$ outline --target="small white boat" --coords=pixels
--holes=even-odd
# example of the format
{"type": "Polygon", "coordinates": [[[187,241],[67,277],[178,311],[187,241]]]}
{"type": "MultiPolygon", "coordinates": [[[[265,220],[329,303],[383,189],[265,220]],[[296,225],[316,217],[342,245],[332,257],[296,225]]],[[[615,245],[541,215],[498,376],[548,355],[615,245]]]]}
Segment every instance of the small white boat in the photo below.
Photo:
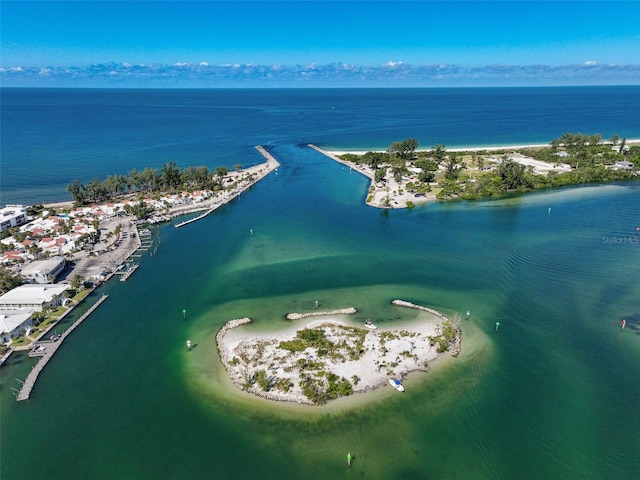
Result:
{"type": "Polygon", "coordinates": [[[364,323],[365,327],[370,329],[373,330],[377,329],[377,327],[370,319],[366,319],[364,323]]]}
{"type": "Polygon", "coordinates": [[[404,388],[400,381],[396,379],[389,379],[389,383],[398,391],[400,392],[404,392],[404,388]]]}

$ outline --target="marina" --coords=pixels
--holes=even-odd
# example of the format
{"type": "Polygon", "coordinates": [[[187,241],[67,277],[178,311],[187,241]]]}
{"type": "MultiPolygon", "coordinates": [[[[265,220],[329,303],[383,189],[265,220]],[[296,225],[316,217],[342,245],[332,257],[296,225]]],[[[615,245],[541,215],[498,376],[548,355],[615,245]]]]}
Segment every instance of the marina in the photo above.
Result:
{"type": "Polygon", "coordinates": [[[129,265],[123,272],[120,276],[120,282],[124,282],[139,268],[139,264],[131,263],[133,264],[127,264],[129,265]]]}

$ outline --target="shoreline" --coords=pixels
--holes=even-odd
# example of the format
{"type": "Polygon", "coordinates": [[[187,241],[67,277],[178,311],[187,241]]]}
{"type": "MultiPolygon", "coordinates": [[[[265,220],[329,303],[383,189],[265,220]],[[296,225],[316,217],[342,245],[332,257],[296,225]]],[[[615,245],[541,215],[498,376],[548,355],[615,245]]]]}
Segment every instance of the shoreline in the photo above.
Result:
{"type": "Polygon", "coordinates": [[[252,323],[250,318],[230,320],[221,327],[215,336],[217,352],[228,379],[237,389],[267,400],[305,405],[324,405],[340,399],[374,391],[388,385],[390,378],[403,379],[415,371],[429,372],[431,362],[443,357],[445,352],[454,359],[460,353],[461,331],[456,323],[453,327],[455,331],[455,339],[445,340],[445,322],[450,320],[437,310],[395,299],[391,304],[404,308],[412,308],[425,312],[418,321],[369,329],[339,317],[350,315],[355,308],[326,312],[311,312],[286,315],[288,326],[268,332],[252,332],[238,327],[252,323]],[[288,347],[305,341],[299,334],[303,332],[321,332],[321,337],[329,342],[328,351],[322,354],[323,346],[313,345],[288,347]],[[329,394],[332,382],[347,388],[335,397],[329,394]],[[450,348],[440,349],[446,340],[450,348]]]}
{"type": "MultiPolygon", "coordinates": [[[[240,191],[230,196],[232,198],[226,199],[222,204],[227,203],[244,191],[265,177],[281,165],[262,145],[256,145],[255,148],[266,161],[262,163],[245,168],[238,172],[234,171],[229,171],[227,175],[232,179],[238,176],[246,174],[252,175],[256,173],[257,177],[254,181],[240,187],[240,191]]],[[[46,209],[69,209],[73,208],[74,200],[57,200],[55,201],[36,202],[31,205],[41,205],[46,209]]],[[[174,207],[175,214],[172,216],[178,216],[211,208],[206,206],[202,207],[198,205],[196,210],[191,210],[187,207],[181,207],[185,209],[180,211],[180,207],[174,207]]],[[[202,202],[210,205],[215,203],[215,199],[202,202]]],[[[111,199],[110,203],[117,203],[111,199]]]]}
{"type": "MultiPolygon", "coordinates": [[[[123,225],[122,220],[115,217],[110,217],[100,221],[100,226],[110,230],[114,223],[120,223],[123,227],[120,238],[114,238],[106,248],[115,247],[106,253],[92,257],[85,253],[80,252],[75,254],[73,267],[66,274],[66,278],[72,278],[76,274],[80,274],[88,280],[87,276],[98,271],[107,270],[112,272],[102,283],[108,281],[115,273],[112,267],[114,262],[120,266],[130,260],[142,247],[141,237],[136,224],[127,221],[123,225]]],[[[179,206],[171,207],[165,215],[170,219],[198,212],[205,211],[205,214],[189,219],[173,226],[181,226],[198,220],[213,212],[236,198],[279,167],[280,163],[261,146],[256,146],[257,151],[268,161],[237,172],[228,172],[232,179],[242,175],[246,180],[242,180],[236,189],[221,196],[215,196],[196,205],[179,206]]],[[[44,208],[49,208],[53,205],[65,205],[72,202],[59,202],[55,204],[46,204],[44,208]]]]}
{"type": "MultiPolygon", "coordinates": [[[[354,170],[369,179],[369,184],[365,198],[365,204],[371,207],[384,209],[409,208],[434,202],[460,199],[459,193],[443,192],[451,186],[436,180],[435,173],[433,179],[424,185],[420,185],[416,172],[411,169],[407,170],[405,161],[406,174],[396,175],[388,175],[386,164],[384,176],[381,180],[376,181],[376,171],[369,165],[339,158],[339,155],[349,154],[362,156],[369,152],[384,153],[384,150],[362,150],[344,151],[326,150],[313,144],[307,144],[307,147],[312,149],[332,160],[348,167],[350,171],[354,170]],[[419,183],[420,189],[415,188],[415,182],[419,183]]],[[[549,172],[562,173],[572,172],[572,168],[570,164],[559,161],[551,163],[523,155],[518,150],[529,148],[549,148],[550,144],[521,145],[478,147],[459,148],[447,149],[448,152],[467,153],[482,152],[481,155],[497,155],[503,151],[513,161],[529,169],[535,174],[547,176],[549,172]]],[[[478,165],[469,170],[482,174],[487,169],[478,165]]],[[[625,140],[625,145],[634,146],[640,143],[639,139],[625,140]]],[[[489,198],[493,195],[482,195],[473,199],[489,198]]],[[[415,152],[429,152],[431,149],[419,149],[415,152]]],[[[487,160],[491,163],[496,163],[495,157],[491,157],[487,160]]],[[[440,165],[437,170],[442,171],[444,167],[440,165]]],[[[475,177],[470,177],[472,182],[476,181],[475,177]]],[[[538,190],[534,188],[528,191],[538,190]]]]}
{"type": "MultiPolygon", "coordinates": [[[[527,148],[541,148],[550,147],[550,143],[536,143],[532,144],[515,144],[496,145],[459,147],[446,147],[446,150],[450,152],[474,152],[485,151],[489,152],[505,150],[513,150],[527,148]]],[[[351,154],[362,155],[368,152],[384,152],[387,150],[383,148],[377,149],[357,149],[335,150],[331,148],[319,147],[322,150],[335,156],[336,155],[351,154]]],[[[626,139],[626,145],[636,145],[640,144],[640,138],[635,139],[626,139]]],[[[417,149],[416,152],[427,152],[431,150],[431,148],[426,148],[422,149],[417,149]]]]}
{"type": "MultiPolygon", "coordinates": [[[[94,284],[92,290],[97,289],[118,274],[122,274],[120,280],[125,281],[139,266],[134,263],[127,263],[134,259],[141,250],[148,250],[150,246],[143,248],[141,236],[136,223],[132,221],[127,221],[114,216],[99,220],[99,228],[110,231],[118,223],[121,228],[120,236],[111,240],[105,245],[104,253],[91,256],[86,250],[76,251],[64,271],[60,275],[59,283],[67,283],[77,275],[94,284]],[[129,265],[128,273],[123,273],[122,269],[124,265],[129,265]]],[[[227,173],[232,180],[237,182],[236,188],[221,195],[217,195],[196,205],[178,206],[172,208],[165,214],[169,219],[205,210],[205,214],[186,221],[187,224],[196,221],[230,202],[278,168],[280,164],[264,147],[257,145],[256,149],[267,161],[241,170],[227,173]]],[[[73,209],[74,201],[40,203],[45,209],[73,209]]],[[[0,360],[1,365],[16,348],[11,346],[7,353],[0,360]]],[[[18,349],[26,350],[36,343],[37,339],[18,349]]],[[[49,328],[58,324],[60,319],[49,328]]]]}
{"type": "MultiPolygon", "coordinates": [[[[350,154],[362,155],[368,152],[385,152],[385,148],[373,149],[335,149],[328,147],[319,147],[309,142],[308,146],[314,149],[338,162],[350,167],[368,177],[372,179],[373,173],[362,169],[354,168],[353,165],[338,158],[337,155],[350,154]]],[[[447,147],[447,151],[459,153],[462,152],[476,152],[485,151],[489,152],[505,150],[512,150],[526,148],[540,148],[549,147],[550,143],[534,143],[530,144],[514,144],[480,146],[474,145],[466,147],[447,147]]],[[[41,205],[46,208],[73,208],[73,200],[50,200],[52,201],[34,202],[33,205],[41,205]]],[[[626,139],[626,145],[640,145],[640,138],[626,139]]],[[[259,151],[268,160],[267,154],[277,162],[262,146],[255,146],[256,149],[262,148],[265,152],[259,151]]],[[[431,148],[417,149],[416,152],[429,152],[431,148]]],[[[248,170],[261,165],[255,165],[246,169],[248,170]]]]}

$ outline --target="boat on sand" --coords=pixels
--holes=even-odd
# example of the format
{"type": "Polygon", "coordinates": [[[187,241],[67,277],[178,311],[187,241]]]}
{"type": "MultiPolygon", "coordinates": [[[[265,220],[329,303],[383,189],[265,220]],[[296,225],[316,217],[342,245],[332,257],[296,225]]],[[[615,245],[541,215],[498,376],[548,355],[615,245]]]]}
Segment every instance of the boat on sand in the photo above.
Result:
{"type": "Polygon", "coordinates": [[[389,382],[396,390],[400,392],[404,392],[404,388],[400,381],[397,379],[389,379],[389,382]]]}
{"type": "Polygon", "coordinates": [[[369,329],[373,330],[377,329],[377,326],[370,320],[372,319],[366,319],[364,323],[365,327],[369,329]]]}

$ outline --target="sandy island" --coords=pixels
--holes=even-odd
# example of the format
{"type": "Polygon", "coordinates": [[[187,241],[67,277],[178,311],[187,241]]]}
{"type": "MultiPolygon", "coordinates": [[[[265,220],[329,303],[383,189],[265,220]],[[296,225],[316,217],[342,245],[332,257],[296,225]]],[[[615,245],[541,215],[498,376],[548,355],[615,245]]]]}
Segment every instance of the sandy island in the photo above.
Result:
{"type": "Polygon", "coordinates": [[[425,318],[417,323],[394,328],[378,326],[375,330],[367,328],[363,324],[355,326],[334,317],[356,313],[355,308],[324,312],[289,314],[286,318],[293,319],[291,328],[272,334],[256,334],[242,326],[253,322],[248,318],[231,320],[222,327],[216,336],[217,346],[222,362],[233,384],[238,388],[270,400],[316,405],[344,396],[371,391],[389,384],[389,378],[402,379],[413,371],[428,372],[430,362],[444,354],[458,356],[461,344],[461,333],[457,325],[435,310],[394,299],[394,305],[425,311],[425,318]]]}

